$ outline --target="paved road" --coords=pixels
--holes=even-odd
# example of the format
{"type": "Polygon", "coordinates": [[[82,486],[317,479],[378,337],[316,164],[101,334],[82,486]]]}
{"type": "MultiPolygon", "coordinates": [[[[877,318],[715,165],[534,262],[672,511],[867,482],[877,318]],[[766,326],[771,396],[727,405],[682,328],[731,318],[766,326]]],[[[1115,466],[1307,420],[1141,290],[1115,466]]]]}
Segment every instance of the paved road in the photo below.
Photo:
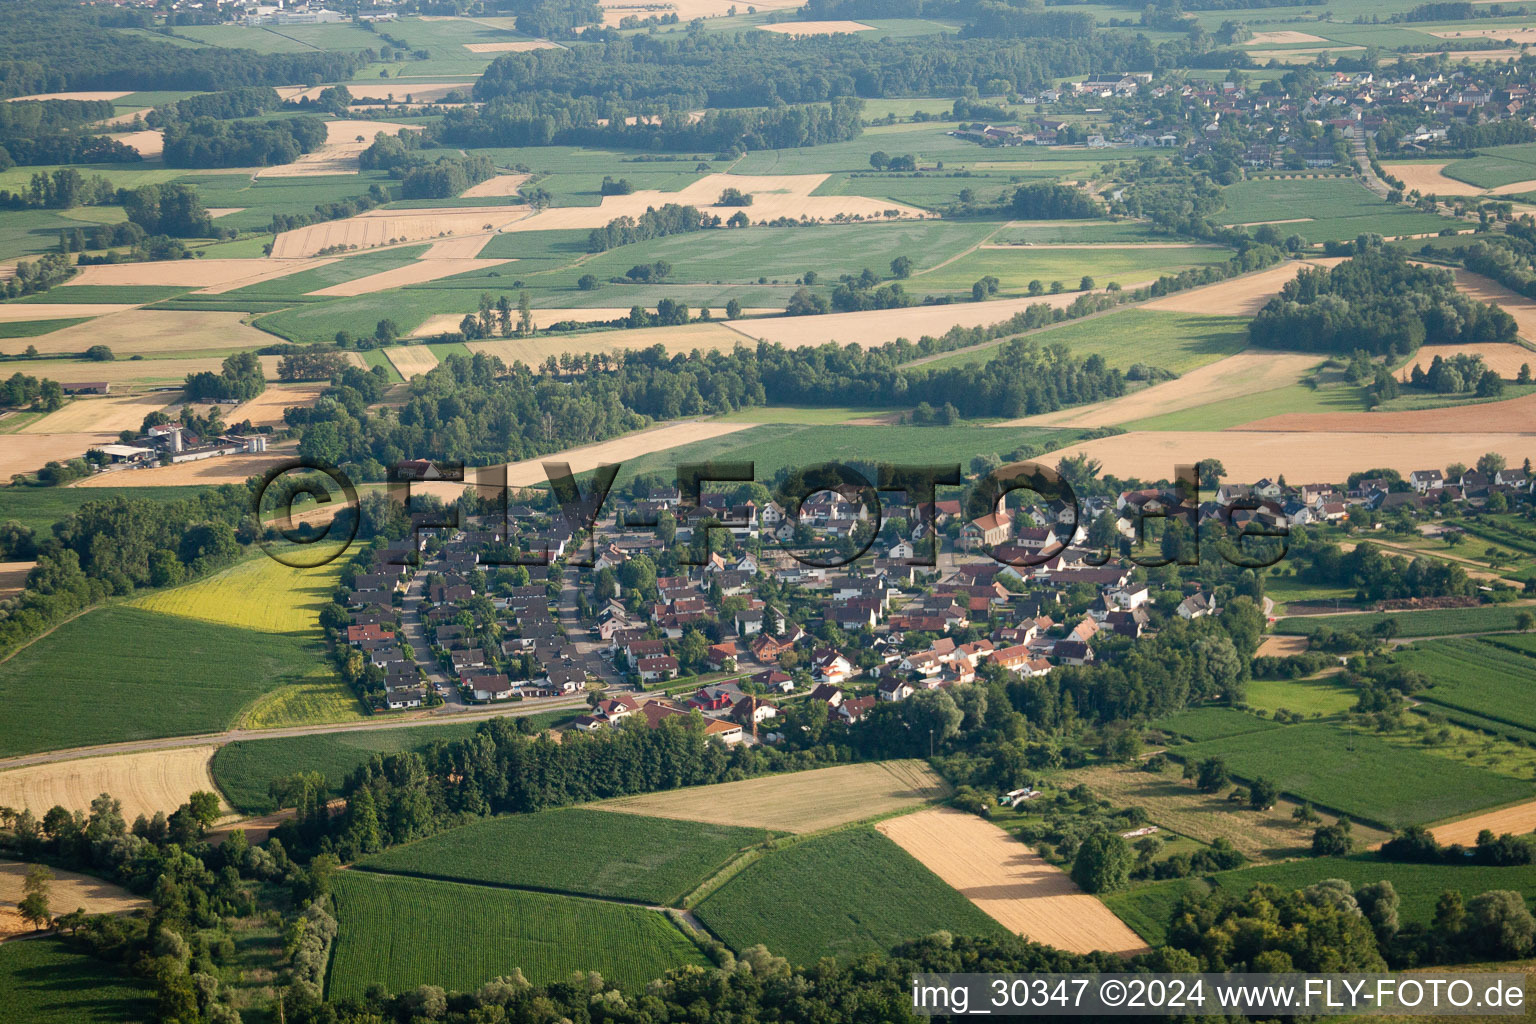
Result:
{"type": "Polygon", "coordinates": [[[407,586],[402,614],[402,631],[411,648],[413,657],[426,676],[428,683],[444,697],[444,703],[431,711],[435,714],[457,714],[468,710],[469,706],[464,701],[460,690],[438,664],[432,654],[421,615],[421,602],[425,595],[428,572],[437,571],[443,566],[428,562],[422,564],[407,586]]]}

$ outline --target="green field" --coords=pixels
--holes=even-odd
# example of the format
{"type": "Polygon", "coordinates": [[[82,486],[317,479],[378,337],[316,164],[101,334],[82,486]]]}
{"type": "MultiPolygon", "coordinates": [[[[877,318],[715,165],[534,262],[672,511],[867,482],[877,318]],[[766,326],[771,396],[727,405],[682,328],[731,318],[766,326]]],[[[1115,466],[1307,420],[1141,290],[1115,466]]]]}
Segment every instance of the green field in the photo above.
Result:
{"type": "Polygon", "coordinates": [[[298,681],[325,665],[319,642],[196,621],[122,606],[100,608],[65,623],[0,664],[0,698],[8,712],[0,718],[0,757],[70,747],[222,730],[247,706],[264,693],[298,681]]]}
{"type": "Polygon", "coordinates": [[[870,171],[869,156],[878,149],[892,154],[911,153],[920,156],[923,167],[942,161],[946,171],[961,169],[1004,172],[1030,178],[1075,178],[1098,170],[1108,157],[1085,150],[1055,149],[1044,147],[986,147],[946,134],[955,127],[954,122],[915,122],[867,127],[857,139],[813,147],[751,151],[731,166],[733,172],[743,174],[796,174],[870,171]]]}
{"type": "Polygon", "coordinates": [[[1132,245],[1120,247],[1049,248],[1021,247],[977,250],[932,271],[917,271],[905,287],[916,292],[962,292],[968,294],[973,283],[985,276],[998,277],[1002,295],[1025,295],[1028,283],[1038,279],[1046,288],[1059,281],[1068,292],[1078,290],[1082,276],[1092,277],[1098,288],[1115,281],[1126,287],[1152,281],[1165,274],[1174,274],[1191,267],[1225,262],[1233,256],[1230,249],[1203,246],[1167,249],[1132,245]]]}
{"type": "MultiPolygon", "coordinates": [[[[1527,868],[1396,863],[1383,861],[1370,854],[1358,854],[1344,858],[1315,858],[1220,873],[1210,877],[1223,889],[1241,893],[1262,882],[1288,890],[1300,889],[1325,879],[1342,878],[1357,887],[1383,880],[1391,881],[1401,900],[1400,917],[1403,924],[1429,924],[1439,895],[1446,890],[1459,890],[1466,899],[1491,889],[1520,891],[1529,900],[1536,897],[1536,873],[1527,868]]],[[[1179,895],[1186,891],[1205,892],[1209,887],[1199,879],[1179,879],[1138,886],[1128,891],[1108,895],[1104,901],[1116,914],[1154,947],[1166,941],[1167,924],[1179,895]]]]}
{"type": "Polygon", "coordinates": [[[593,970],[614,986],[634,987],[674,967],[706,963],[696,947],[660,913],[639,907],[583,899],[362,872],[339,872],[333,885],[339,926],[326,991],[331,998],[359,997],[373,983],[395,993],[429,983],[464,992],[516,968],[535,986],[565,980],[572,972],[593,970]]]}
{"type": "Polygon", "coordinates": [[[412,264],[428,249],[427,245],[399,247],[376,253],[365,253],[298,273],[250,285],[218,295],[221,301],[267,300],[316,301],[305,297],[310,292],[412,264]]]}
{"type": "Polygon", "coordinates": [[[47,533],[52,523],[66,518],[88,502],[109,500],[120,497],[140,498],[167,503],[197,496],[204,488],[193,486],[180,487],[113,487],[107,488],[11,487],[6,489],[0,503],[0,521],[15,520],[36,531],[47,533]]]}
{"type": "Polygon", "coordinates": [[[100,1022],[134,1022],[152,1019],[155,1008],[152,992],[147,983],[136,978],[117,965],[72,950],[61,938],[46,937],[38,939],[0,943],[0,992],[6,1020],[28,1024],[79,1024],[83,1021],[100,1022]]]}
{"type": "Polygon", "coordinates": [[[1081,221],[1036,222],[1013,225],[1004,228],[994,236],[993,241],[1000,244],[1124,244],[1175,241],[1177,237],[1155,232],[1147,224],[1137,221],[1081,221]]]}
{"type": "Polygon", "coordinates": [[[1321,628],[1367,634],[1379,623],[1389,618],[1397,624],[1399,637],[1428,637],[1467,633],[1515,630],[1515,618],[1530,607],[1506,605],[1479,605],[1468,608],[1340,615],[1302,616],[1281,619],[1274,627],[1273,632],[1290,635],[1307,635],[1321,628]]]}
{"type": "Polygon", "coordinates": [[[1442,172],[1447,176],[1487,189],[1496,189],[1511,184],[1536,179],[1536,144],[1526,143],[1480,149],[1477,156],[1449,163],[1442,172]]]}
{"type": "Polygon", "coordinates": [[[1186,763],[1220,755],[1238,778],[1250,779],[1261,776],[1273,781],[1281,792],[1362,821],[1392,828],[1428,823],[1530,797],[1531,785],[1409,748],[1394,746],[1371,734],[1353,731],[1331,724],[1307,724],[1252,733],[1173,748],[1171,752],[1186,763]]]}
{"type": "MultiPolygon", "coordinates": [[[[1140,362],[1182,374],[1242,350],[1247,344],[1246,317],[1207,316],[1131,309],[1084,321],[1068,322],[1030,335],[1039,345],[1067,345],[1076,356],[1102,355],[1109,365],[1123,369],[1140,362]]],[[[921,365],[934,369],[965,365],[978,365],[995,356],[997,348],[1006,342],[1000,341],[993,345],[947,355],[921,365]]]]}
{"type": "Polygon", "coordinates": [[[1329,178],[1321,179],[1259,179],[1240,182],[1223,190],[1226,209],[1217,215],[1225,223],[1245,224],[1292,220],[1300,215],[1311,218],[1306,222],[1276,224],[1282,234],[1296,233],[1315,244],[1328,240],[1349,239],[1363,232],[1397,235],[1434,232],[1458,222],[1388,204],[1351,178],[1329,178]]]}
{"type": "Polygon", "coordinates": [[[1193,743],[1227,738],[1279,728],[1275,723],[1232,708],[1207,706],[1193,708],[1148,723],[1149,728],[1164,731],[1193,743]]]}
{"type": "MultiPolygon", "coordinates": [[[[43,335],[85,322],[86,318],[67,318],[36,321],[13,321],[0,324],[0,338],[30,338],[43,335]]],[[[14,347],[19,351],[26,349],[23,344],[14,347]]]]}
{"type": "MultiPolygon", "coordinates": [[[[1536,739],[1536,661],[1531,654],[1503,645],[1502,640],[1452,639],[1422,643],[1399,653],[1397,660],[1408,668],[1422,673],[1431,681],[1431,688],[1418,695],[1418,699],[1475,715],[1503,725],[1513,726],[1536,739]]],[[[1511,637],[1517,648],[1531,637],[1511,637]]]]}
{"type": "Polygon", "coordinates": [[[1246,687],[1245,701],[1250,707],[1271,713],[1281,710],[1309,715],[1331,715],[1347,711],[1358,702],[1359,692],[1332,676],[1312,679],[1256,679],[1249,681],[1246,687]]]}
{"type": "Polygon", "coordinates": [[[1345,384],[1312,387],[1302,383],[1297,383],[1124,423],[1126,429],[1149,431],[1211,431],[1229,429],[1267,417],[1289,413],[1324,413],[1363,412],[1368,410],[1363,389],[1345,384]]]}
{"type": "Polygon", "coordinates": [[[695,910],[701,922],[736,950],[760,943],[795,963],[810,963],[823,956],[848,957],[887,950],[892,944],[943,929],[959,934],[998,935],[1005,929],[892,842],[871,828],[856,828],[797,843],[759,858],[703,900],[695,910]]]}
{"type": "Polygon", "coordinates": [[[766,831],[579,809],[564,809],[486,819],[362,860],[360,867],[380,872],[663,904],[676,904],[738,852],[770,838],[766,831]]]}

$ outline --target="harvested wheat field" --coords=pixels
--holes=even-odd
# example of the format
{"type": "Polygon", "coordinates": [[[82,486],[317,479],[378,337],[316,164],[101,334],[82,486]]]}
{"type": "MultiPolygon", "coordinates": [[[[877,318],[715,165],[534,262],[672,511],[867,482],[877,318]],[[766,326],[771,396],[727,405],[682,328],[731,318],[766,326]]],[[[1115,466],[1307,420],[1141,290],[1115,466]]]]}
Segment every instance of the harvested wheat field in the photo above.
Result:
{"type": "MultiPolygon", "coordinates": [[[[136,303],[0,303],[0,322],[20,322],[93,317],[136,308],[136,303]]],[[[22,339],[7,339],[4,344],[19,344],[18,350],[28,344],[36,344],[41,338],[26,338],[22,339]]],[[[73,283],[87,283],[78,277],[73,283]]]]}
{"type": "Polygon", "coordinates": [[[996,424],[1005,427],[1030,426],[1111,426],[1293,385],[1323,360],[1320,355],[1274,352],[1240,352],[1189,372],[1177,379],[1160,383],[1108,401],[996,424]]]}
{"type": "Polygon", "coordinates": [[[69,401],[61,408],[21,428],[20,434],[52,434],[90,432],[115,433],[126,429],[139,430],[146,416],[153,412],[161,411],[180,397],[176,392],[160,392],[147,394],[77,398],[69,401]]]}
{"type": "Polygon", "coordinates": [[[1468,847],[1475,846],[1479,832],[1485,829],[1497,835],[1509,834],[1524,835],[1536,831],[1536,801],[1529,802],[1432,827],[1430,831],[1442,846],[1458,844],[1468,847]]]}
{"type": "MultiPolygon", "coordinates": [[[[630,307],[562,307],[558,308],[534,308],[532,312],[535,328],[542,330],[560,322],[601,323],[624,319],[631,311],[630,307]]],[[[466,309],[464,313],[438,314],[431,316],[412,332],[410,337],[427,338],[458,331],[464,315],[474,311],[466,309]]],[[[562,341],[553,353],[600,351],[606,350],[586,343],[599,340],[597,335],[561,335],[562,341]]],[[[768,307],[742,309],[743,316],[780,315],[783,309],[768,307]]],[[[665,337],[680,328],[643,329],[644,333],[655,336],[655,343],[667,344],[665,337]]],[[[528,340],[521,344],[540,346],[543,340],[528,340]]],[[[514,353],[514,358],[528,358],[514,353]]],[[[656,308],[650,307],[648,311],[654,313],[656,308]]],[[[745,343],[738,338],[737,343],[745,343]]]]}
{"type": "Polygon", "coordinates": [[[15,561],[11,562],[0,562],[0,598],[12,596],[24,589],[27,576],[35,565],[36,561],[15,561]]]}
{"type": "Polygon", "coordinates": [[[1294,45],[1326,42],[1325,38],[1303,32],[1292,30],[1279,30],[1253,33],[1252,37],[1244,41],[1249,45],[1294,45]]]}
{"type": "MultiPolygon", "coordinates": [[[[1511,435],[1536,440],[1536,393],[1509,400],[1421,410],[1347,413],[1295,413],[1276,415],[1241,425],[1235,429],[1242,431],[1316,431],[1348,434],[1386,432],[1415,435],[1413,443],[1418,443],[1419,435],[1445,433],[1479,433],[1490,436],[1511,435]]],[[[1500,443],[1509,442],[1507,436],[1500,443]]]]}
{"type": "Polygon", "coordinates": [[[603,25],[616,27],[625,16],[635,16],[641,19],[675,13],[684,24],[698,18],[727,17],[733,6],[739,13],[744,13],[749,5],[760,11],[788,9],[800,6],[799,0],[765,0],[744,5],[734,0],[599,0],[604,13],[603,25]]]}
{"type": "Polygon", "coordinates": [[[293,454],[273,453],[257,455],[232,455],[166,466],[98,473],[71,486],[82,487],[161,486],[215,485],[229,483],[238,484],[291,460],[293,454]]]}
{"type": "MultiPolygon", "coordinates": [[[[149,906],[149,901],[121,887],[94,877],[48,866],[52,879],[49,886],[49,909],[55,916],[82,909],[91,914],[123,913],[149,906]]],[[[24,896],[24,880],[31,864],[12,861],[0,861],[0,938],[32,931],[33,927],[21,918],[17,905],[24,896]]]]}
{"type": "Polygon", "coordinates": [[[30,339],[42,353],[76,353],[98,344],[107,345],[119,360],[138,354],[151,356],[164,353],[210,351],[263,347],[272,343],[273,337],[242,322],[243,312],[130,309],[30,339]]]}
{"type": "Polygon", "coordinates": [[[337,261],[337,257],[301,259],[195,259],[104,265],[81,268],[70,284],[130,287],[181,286],[200,288],[200,294],[215,294],[320,267],[337,261]]]}
{"type": "MultiPolygon", "coordinates": [[[[184,358],[170,358],[120,359],[102,362],[79,359],[50,359],[47,363],[49,377],[66,384],[89,381],[106,381],[115,388],[131,385],[181,384],[188,374],[206,371],[220,372],[222,356],[196,356],[184,358]]],[[[277,356],[260,356],[260,360],[268,380],[276,378],[277,356]]]]}
{"type": "Polygon", "coordinates": [[[1292,261],[1223,282],[1179,292],[1149,301],[1141,309],[1213,315],[1253,315],[1304,267],[1318,268],[1331,267],[1341,262],[1342,258],[1320,258],[1302,261],[1292,261]]]}
{"type": "Polygon", "coordinates": [[[83,457],[88,448],[117,440],[117,431],[109,432],[84,432],[41,434],[19,433],[6,435],[0,446],[0,481],[8,482],[14,474],[35,472],[51,460],[64,462],[83,457]]]}
{"type": "Polygon", "coordinates": [[[797,833],[809,833],[919,805],[947,795],[949,787],[920,760],[902,760],[833,767],[680,790],[667,791],[590,805],[594,809],[727,825],[764,828],[797,833]]]}
{"type": "Polygon", "coordinates": [[[1406,381],[1416,365],[1428,371],[1436,356],[1447,360],[1459,355],[1478,355],[1482,357],[1484,364],[1504,378],[1514,380],[1518,375],[1523,364],[1536,370],[1536,351],[1517,344],[1491,343],[1422,345],[1398,371],[1398,377],[1406,381]]]}
{"type": "Polygon", "coordinates": [[[730,351],[739,346],[750,345],[749,341],[733,330],[716,323],[697,323],[671,327],[610,330],[588,334],[558,335],[539,338],[468,342],[465,346],[473,352],[482,352],[496,356],[509,365],[519,361],[537,369],[549,356],[558,357],[565,353],[596,353],[640,350],[660,345],[670,354],[704,351],[730,351]]]}
{"type": "Polygon", "coordinates": [[[755,222],[781,218],[823,220],[856,216],[868,220],[884,220],[886,211],[894,211],[903,218],[931,218],[936,214],[890,200],[853,196],[811,194],[829,178],[830,174],[760,175],[709,174],[675,192],[640,190],[628,195],[603,197],[600,206],[551,207],[513,226],[511,230],[589,229],[603,226],[619,216],[639,217],[649,208],[672,204],[695,206],[702,211],[710,209],[728,218],[739,208],[717,206],[722,190],[732,187],[753,196],[753,205],[739,209],[755,222]]]}
{"type": "Polygon", "coordinates": [[[726,321],[731,328],[750,338],[791,347],[815,346],[830,343],[877,346],[903,337],[913,341],[923,336],[941,336],[954,327],[977,327],[1003,322],[1032,305],[1043,304],[1059,308],[1070,306],[1082,292],[1023,298],[1004,299],[981,303],[967,302],[806,316],[726,321]]]}
{"type": "Polygon", "coordinates": [[[1482,432],[1414,434],[1409,444],[1399,432],[1356,433],[1350,432],[1258,431],[1246,429],[1217,431],[1141,431],[1070,445],[1035,460],[1052,466],[1062,457],[1083,453],[1101,463],[1101,473],[1150,481],[1173,478],[1176,465],[1189,465],[1206,458],[1220,459],[1232,480],[1253,480],[1285,474],[1290,479],[1315,479],[1341,482],[1362,466],[1393,468],[1405,475],[1418,468],[1462,462],[1470,465],[1488,451],[1500,452],[1512,464],[1520,464],[1527,455],[1536,456],[1536,433],[1521,435],[1482,432]]]}
{"type": "MultiPolygon", "coordinates": [[[[545,462],[564,462],[577,474],[586,472],[604,463],[617,463],[746,429],[752,424],[744,423],[693,420],[674,422],[607,441],[575,448],[507,465],[507,486],[524,487],[547,484],[547,476],[544,469],[545,462]]],[[[463,483],[446,482],[416,484],[412,493],[431,493],[445,500],[457,499],[463,490],[463,483]]]]}
{"type": "Polygon", "coordinates": [[[515,222],[530,218],[530,209],[519,206],[493,206],[489,207],[453,207],[406,210],[375,210],[355,217],[312,225],[282,233],[275,239],[272,255],[280,259],[310,256],[321,250],[341,246],[365,249],[409,242],[428,241],[452,235],[484,235],[499,230],[504,230],[515,222]]]}
{"type": "Polygon", "coordinates": [[[467,51],[478,53],[529,52],[542,49],[561,48],[560,44],[544,39],[502,42],[484,43],[470,43],[462,44],[467,51]]]}
{"type": "Polygon", "coordinates": [[[10,98],[7,102],[57,100],[80,100],[84,101],[103,100],[114,100],[130,94],[124,91],[72,91],[29,95],[10,98]]]}
{"type": "Polygon", "coordinates": [[[156,130],[143,130],[131,132],[110,134],[108,137],[138,152],[142,158],[148,160],[161,158],[164,147],[164,132],[156,130]]]}
{"type": "Polygon", "coordinates": [[[526,174],[500,174],[472,186],[459,195],[463,198],[481,198],[508,197],[518,195],[518,189],[532,175],[526,174]]]}
{"type": "Polygon", "coordinates": [[[1392,164],[1385,167],[1388,174],[1399,179],[1407,191],[1417,190],[1421,195],[1452,196],[1463,196],[1482,195],[1486,190],[1470,184],[1447,177],[1443,172],[1446,162],[1430,163],[1392,164]]]}
{"type": "Polygon", "coordinates": [[[865,31],[874,31],[873,27],[854,21],[832,20],[830,21],[801,21],[762,25],[757,26],[762,30],[791,36],[797,38],[843,34],[850,34],[865,31]]]}
{"type": "Polygon", "coordinates": [[[1497,304],[1514,318],[1520,336],[1531,341],[1536,341],[1536,302],[1513,291],[1485,276],[1457,268],[1453,272],[1457,286],[1464,294],[1484,302],[1497,304]]]}
{"type": "MultiPolygon", "coordinates": [[[[224,418],[227,423],[239,423],[248,420],[256,427],[282,425],[284,409],[297,407],[306,408],[313,405],[328,385],[324,384],[281,384],[269,383],[265,391],[257,397],[224,412],[224,418]]],[[[358,358],[356,353],[347,353],[354,359],[358,358]]]]}
{"type": "MultiPolygon", "coordinates": [[[[477,259],[492,233],[488,232],[481,235],[469,235],[445,238],[432,242],[422,256],[422,260],[464,260],[477,259]]],[[[486,263],[514,262],[516,259],[492,259],[486,263]]]]}
{"type": "Polygon", "coordinates": [[[1349,52],[1364,51],[1364,46],[1337,45],[1292,49],[1251,50],[1246,52],[1248,56],[1258,61],[1272,61],[1284,64],[1313,64],[1319,54],[1334,55],[1349,52]]]}
{"type": "Polygon", "coordinates": [[[124,817],[130,822],[140,814],[151,818],[157,811],[172,812],[196,790],[218,793],[209,769],[214,746],[190,746],[38,764],[0,772],[0,806],[29,809],[39,817],[56,804],[71,810],[89,811],[90,801],[105,791],[121,801],[124,817]]]}
{"type": "Polygon", "coordinates": [[[1275,634],[1265,636],[1256,652],[1255,657],[1285,657],[1305,653],[1309,646],[1309,641],[1307,636],[1281,635],[1275,634]]]}
{"type": "MultiPolygon", "coordinates": [[[[320,296],[357,296],[432,281],[478,270],[487,269],[512,261],[505,259],[448,258],[432,258],[425,256],[411,264],[329,286],[306,294],[320,296]]],[[[486,239],[472,237],[467,239],[454,239],[447,243],[435,243],[433,248],[459,241],[472,242],[476,251],[486,239]]]]}
{"type": "MultiPolygon", "coordinates": [[[[354,120],[334,120],[326,123],[327,139],[318,149],[302,155],[294,162],[259,169],[255,176],[263,178],[353,174],[359,170],[358,157],[373,141],[378,134],[395,135],[408,126],[386,122],[354,120]]],[[[365,96],[370,94],[357,91],[384,88],[379,86],[353,86],[349,84],[348,88],[356,96],[365,96]]],[[[312,92],[318,93],[322,86],[312,92]]]]}
{"type": "Polygon", "coordinates": [[[1431,31],[1427,34],[1440,38],[1447,39],[1469,38],[1474,39],[1490,39],[1502,42],[1509,41],[1518,44],[1527,44],[1536,43],[1536,29],[1530,28],[1499,27],[1487,29],[1449,30],[1431,31]]]}
{"type": "Polygon", "coordinates": [[[415,376],[427,373],[438,365],[438,358],[429,348],[423,346],[391,346],[385,349],[386,357],[403,378],[408,380],[415,376]]]}
{"type": "Polygon", "coordinates": [[[1112,913],[1104,904],[1081,890],[1064,871],[1047,863],[1039,855],[998,827],[974,815],[949,808],[934,808],[878,822],[876,828],[1009,930],[1031,940],[1076,953],[1105,951],[1127,955],[1146,951],[1146,943],[1112,913]]]}

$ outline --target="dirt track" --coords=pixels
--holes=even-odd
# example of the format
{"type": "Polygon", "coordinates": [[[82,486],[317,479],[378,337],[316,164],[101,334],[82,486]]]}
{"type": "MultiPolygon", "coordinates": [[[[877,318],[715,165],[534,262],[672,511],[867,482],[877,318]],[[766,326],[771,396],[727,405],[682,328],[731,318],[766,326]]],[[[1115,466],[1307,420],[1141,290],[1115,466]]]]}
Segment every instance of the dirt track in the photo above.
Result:
{"type": "Polygon", "coordinates": [[[1147,950],[1146,943],[1099,901],[1081,890],[1068,875],[1001,829],[976,816],[949,808],[934,808],[880,822],[876,827],[990,916],[1014,932],[1032,940],[1079,954],[1103,950],[1127,955],[1147,950]]]}

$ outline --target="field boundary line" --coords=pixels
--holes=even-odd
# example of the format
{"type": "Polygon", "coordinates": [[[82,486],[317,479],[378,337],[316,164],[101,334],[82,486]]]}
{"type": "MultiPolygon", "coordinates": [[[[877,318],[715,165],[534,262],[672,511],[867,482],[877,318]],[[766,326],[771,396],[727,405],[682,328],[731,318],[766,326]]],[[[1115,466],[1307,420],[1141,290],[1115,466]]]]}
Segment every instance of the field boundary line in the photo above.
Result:
{"type": "MultiPolygon", "coordinates": [[[[1,666],[18,654],[49,635],[59,628],[84,615],[103,607],[108,607],[106,603],[92,605],[77,612],[65,619],[53,625],[43,632],[19,645],[0,659],[1,666]]],[[[4,759],[0,759],[0,765],[3,765],[4,759]]]]}

